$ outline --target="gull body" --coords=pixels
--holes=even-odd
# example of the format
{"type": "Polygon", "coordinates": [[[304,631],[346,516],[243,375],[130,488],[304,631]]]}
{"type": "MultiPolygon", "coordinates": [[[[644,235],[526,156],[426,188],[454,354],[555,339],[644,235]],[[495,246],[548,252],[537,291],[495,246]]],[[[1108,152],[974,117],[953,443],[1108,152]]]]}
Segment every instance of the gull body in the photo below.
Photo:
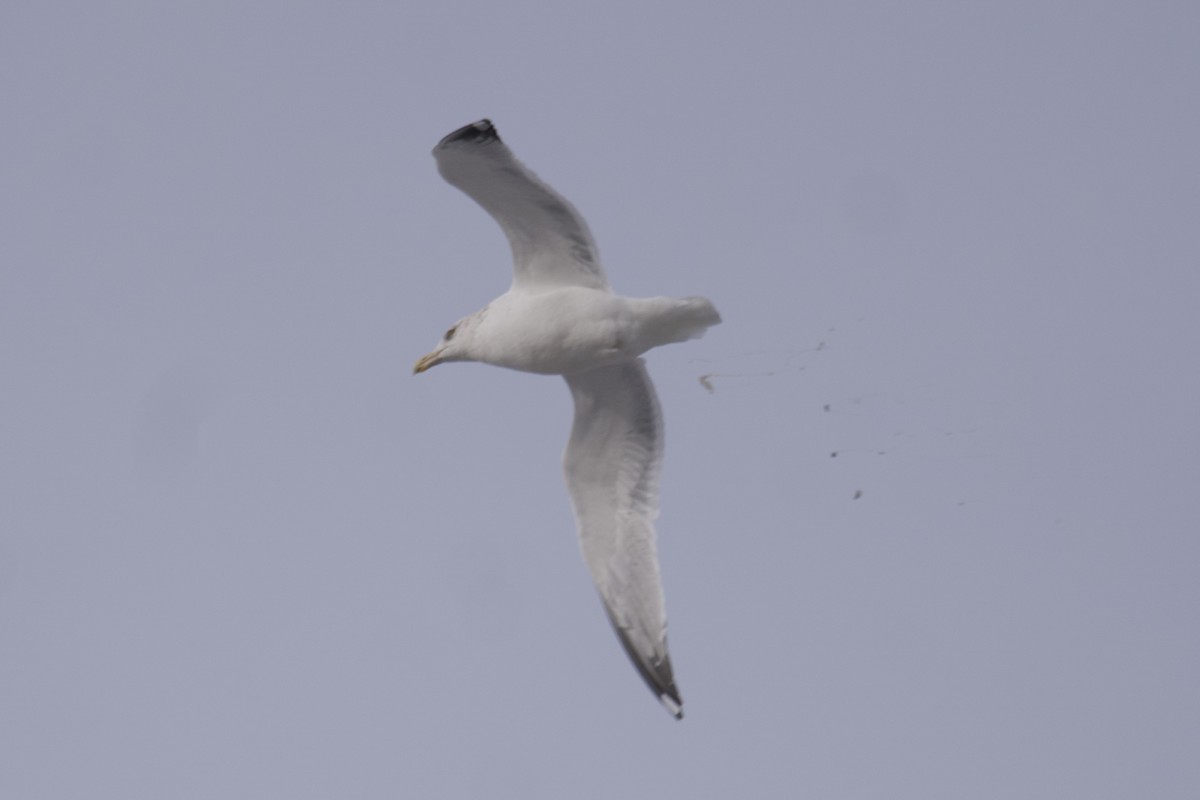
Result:
{"type": "Polygon", "coordinates": [[[666,618],[652,522],[658,515],[658,480],[663,448],[662,411],[640,355],[653,347],[699,337],[721,318],[706,298],[629,298],[615,295],[609,287],[587,225],[572,205],[517,160],[486,119],[448,134],[433,151],[441,176],[481,205],[504,229],[513,252],[513,283],[508,292],[449,328],[435,349],[416,362],[414,374],[446,362],[475,361],[527,372],[563,375],[575,401],[575,417],[563,464],[584,558],[615,632],[638,672],[671,713],[681,719],[682,705],[667,647],[666,618]]]}
{"type": "Polygon", "coordinates": [[[458,322],[433,352],[417,363],[416,372],[447,361],[475,361],[526,372],[564,375],[633,360],[654,347],[699,336],[712,321],[713,307],[703,298],[630,298],[587,287],[566,287],[537,292],[516,288],[507,292],[476,313],[458,322]]]}

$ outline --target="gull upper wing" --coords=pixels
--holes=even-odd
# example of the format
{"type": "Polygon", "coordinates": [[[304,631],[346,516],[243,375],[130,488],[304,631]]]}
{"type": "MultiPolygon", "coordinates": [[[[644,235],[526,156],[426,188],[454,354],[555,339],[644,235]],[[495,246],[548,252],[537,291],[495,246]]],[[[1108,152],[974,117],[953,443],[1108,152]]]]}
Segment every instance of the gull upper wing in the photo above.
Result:
{"type": "Polygon", "coordinates": [[[641,676],[672,714],[682,718],[682,701],[674,681],[667,645],[665,608],[656,551],[653,521],[658,513],[658,482],[663,450],[663,426],[658,400],[642,360],[633,361],[564,376],[573,395],[575,406],[574,422],[564,460],[566,478],[580,534],[584,557],[617,635],[641,676]]]}
{"type": "Polygon", "coordinates": [[[534,290],[571,286],[608,289],[596,246],[584,220],[569,202],[518,161],[500,138],[491,122],[485,119],[453,132],[440,141],[433,151],[441,177],[477,202],[497,221],[510,241],[514,263],[513,287],[534,290]]]}

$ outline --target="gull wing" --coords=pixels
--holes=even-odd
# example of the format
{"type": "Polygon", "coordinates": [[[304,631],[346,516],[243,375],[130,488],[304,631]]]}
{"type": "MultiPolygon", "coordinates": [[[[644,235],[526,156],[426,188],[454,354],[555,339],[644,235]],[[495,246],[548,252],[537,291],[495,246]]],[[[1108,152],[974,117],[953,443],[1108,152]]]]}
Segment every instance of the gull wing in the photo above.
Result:
{"type": "Polygon", "coordinates": [[[491,121],[484,119],[453,132],[440,141],[433,151],[441,177],[474,200],[497,221],[510,241],[514,263],[513,287],[537,291],[568,286],[578,286],[606,290],[608,286],[595,244],[584,220],[569,202],[518,161],[500,139],[491,121]]]}
{"type": "Polygon", "coordinates": [[[564,376],[575,401],[575,418],[564,460],[566,478],[578,526],[584,557],[617,635],[643,679],[673,715],[682,718],[682,702],[674,681],[667,645],[665,607],[656,552],[653,522],[658,513],[658,481],[663,449],[663,424],[657,398],[642,359],[564,376]]]}

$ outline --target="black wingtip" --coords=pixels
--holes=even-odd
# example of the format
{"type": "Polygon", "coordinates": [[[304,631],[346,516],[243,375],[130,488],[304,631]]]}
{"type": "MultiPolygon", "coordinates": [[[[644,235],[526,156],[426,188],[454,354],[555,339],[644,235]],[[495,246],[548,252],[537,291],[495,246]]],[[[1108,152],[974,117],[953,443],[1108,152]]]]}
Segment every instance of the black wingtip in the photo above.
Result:
{"type": "Polygon", "coordinates": [[[670,714],[680,721],[683,717],[683,702],[674,680],[672,667],[669,655],[665,655],[661,661],[650,662],[639,654],[628,634],[617,622],[606,605],[605,609],[619,640],[640,676],[670,714]]]}
{"type": "Polygon", "coordinates": [[[662,704],[676,720],[682,720],[684,717],[681,700],[676,692],[673,696],[666,694],[659,695],[659,699],[662,704]]]}
{"type": "Polygon", "coordinates": [[[453,143],[459,143],[480,144],[495,141],[499,143],[500,139],[492,122],[486,118],[465,126],[445,136],[438,144],[438,148],[453,143]]]}

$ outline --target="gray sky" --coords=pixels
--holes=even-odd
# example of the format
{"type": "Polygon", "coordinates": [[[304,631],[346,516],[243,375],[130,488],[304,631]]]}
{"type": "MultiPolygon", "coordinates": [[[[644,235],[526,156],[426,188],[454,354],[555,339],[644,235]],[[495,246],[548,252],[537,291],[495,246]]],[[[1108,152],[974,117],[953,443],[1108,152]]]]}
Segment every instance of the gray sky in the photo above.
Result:
{"type": "Polygon", "coordinates": [[[1200,12],[1194,3],[346,3],[7,3],[0,12],[0,220],[0,796],[7,798],[1046,798],[1200,797],[1200,531],[1197,403],[1200,281],[1200,12]],[[559,463],[572,411],[562,380],[453,364],[414,379],[410,366],[450,324],[508,287],[508,247],[492,220],[438,177],[429,150],[443,134],[486,115],[525,162],[579,206],[597,236],[613,287],[628,295],[707,295],[726,319],[703,340],[650,354],[668,430],[660,539],[676,672],[689,716],[677,724],[642,686],[607,624],[580,557],[559,463]]]}

